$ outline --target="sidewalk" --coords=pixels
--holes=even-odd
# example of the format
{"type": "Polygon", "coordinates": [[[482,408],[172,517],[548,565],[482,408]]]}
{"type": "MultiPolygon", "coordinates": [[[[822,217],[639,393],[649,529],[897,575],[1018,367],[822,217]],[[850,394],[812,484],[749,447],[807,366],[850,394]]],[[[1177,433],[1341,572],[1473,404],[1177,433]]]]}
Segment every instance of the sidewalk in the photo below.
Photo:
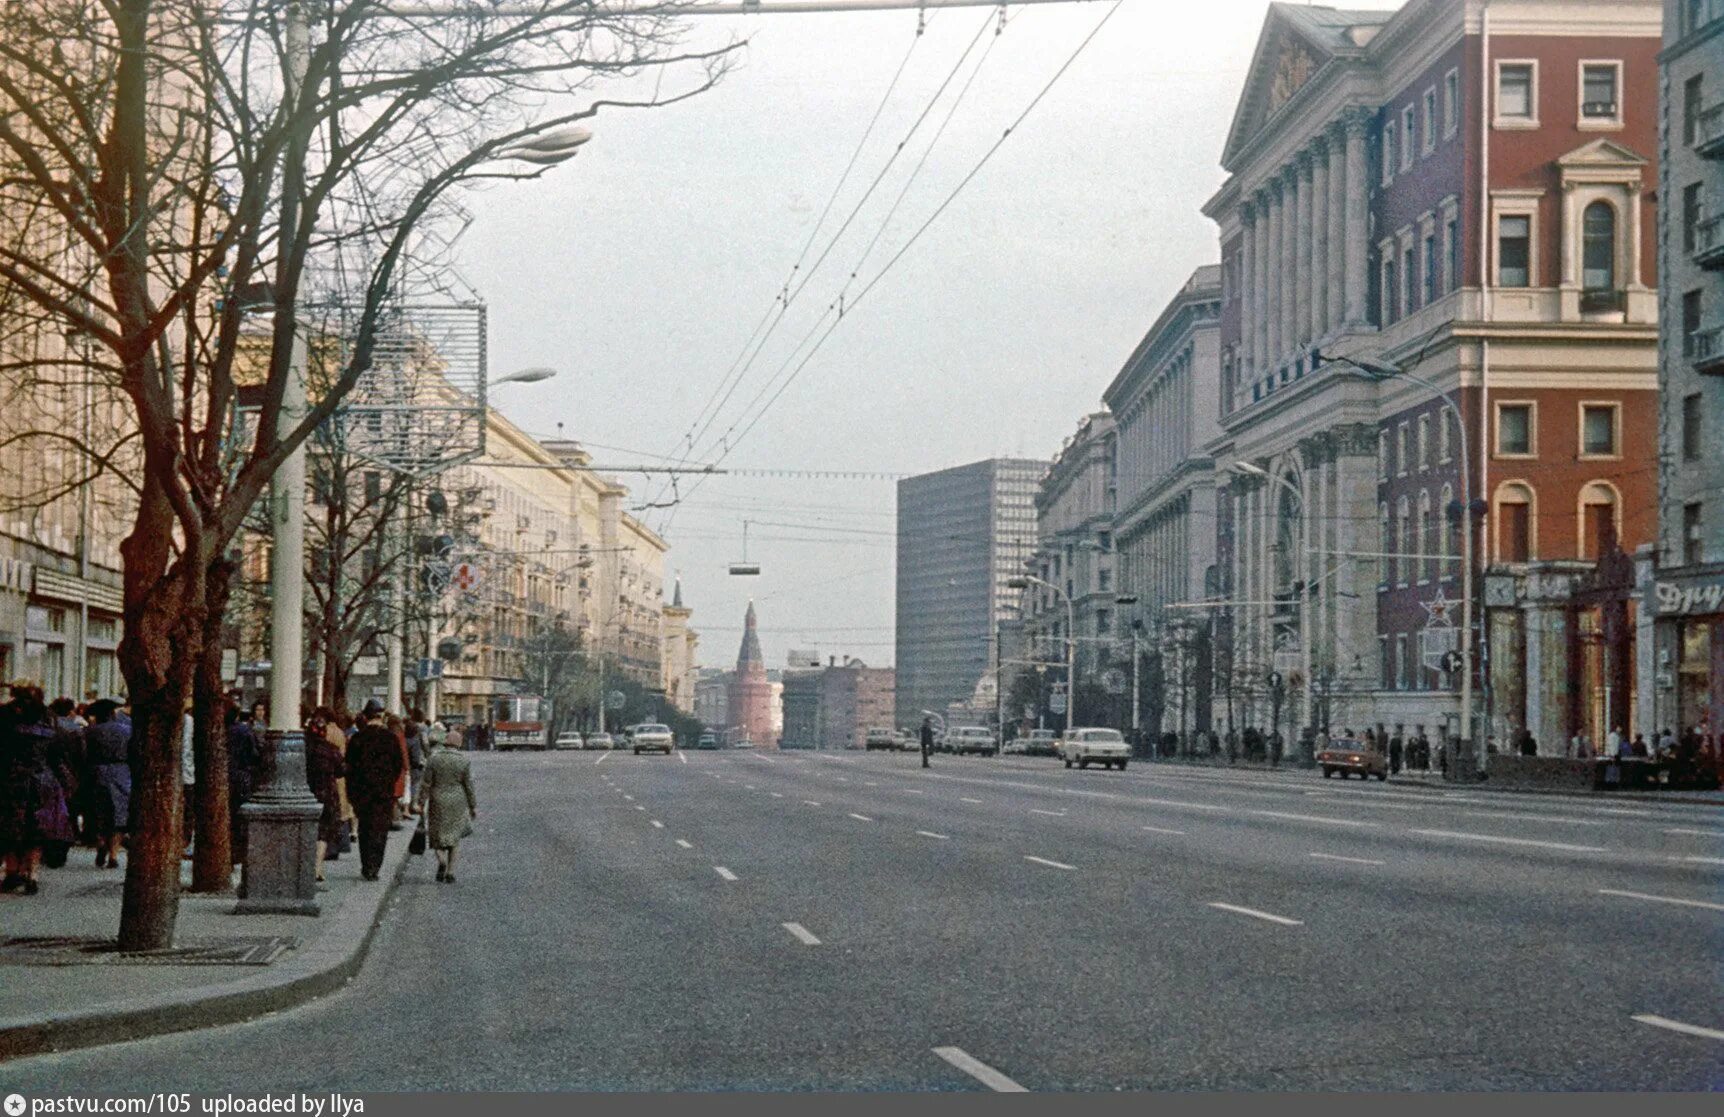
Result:
{"type": "Polygon", "coordinates": [[[359,970],[384,907],[408,861],[411,821],[392,834],[379,882],[360,881],[357,849],[326,865],[327,891],[320,892],[320,916],[236,915],[234,896],[181,895],[174,953],[133,960],[79,948],[114,938],[118,926],[124,870],[95,869],[93,850],[75,847],[63,869],[41,871],[39,896],[0,895],[0,1061],[43,1052],[98,1045],[149,1035],[228,1023],[291,1007],[337,989],[359,970]],[[19,945],[17,939],[58,940],[19,945]]]}

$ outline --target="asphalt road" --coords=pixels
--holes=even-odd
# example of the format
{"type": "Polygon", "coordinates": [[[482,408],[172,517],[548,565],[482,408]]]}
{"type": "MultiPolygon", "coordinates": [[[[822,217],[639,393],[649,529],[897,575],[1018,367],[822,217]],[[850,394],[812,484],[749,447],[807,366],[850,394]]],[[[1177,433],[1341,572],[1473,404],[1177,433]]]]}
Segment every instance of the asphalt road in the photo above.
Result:
{"type": "Polygon", "coordinates": [[[482,815],[451,887],[431,882],[432,863],[414,864],[361,976],[343,993],[263,1021],[0,1065],[0,1084],[29,1092],[501,1089],[1540,1089],[1718,1089],[1724,1083],[1724,812],[1716,808],[1433,790],[1282,774],[1140,765],[1126,772],[1068,771],[1050,759],[938,757],[926,773],[913,754],[689,753],[667,757],[563,752],[474,757],[482,815]]]}

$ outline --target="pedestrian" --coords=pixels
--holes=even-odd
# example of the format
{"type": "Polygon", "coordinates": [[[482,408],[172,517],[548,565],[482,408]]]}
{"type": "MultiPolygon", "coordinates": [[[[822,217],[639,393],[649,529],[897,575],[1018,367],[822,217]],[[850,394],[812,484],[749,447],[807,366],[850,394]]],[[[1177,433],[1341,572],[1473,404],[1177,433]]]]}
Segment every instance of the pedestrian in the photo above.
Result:
{"type": "Polygon", "coordinates": [[[1611,729],[1607,736],[1606,746],[1608,755],[1617,759],[1626,759],[1629,754],[1629,743],[1623,734],[1620,725],[1611,729]]]}
{"type": "MultiPolygon", "coordinates": [[[[357,837],[357,820],[349,795],[346,777],[342,775],[337,777],[335,785],[337,796],[339,821],[335,838],[327,855],[327,860],[338,860],[341,854],[349,851],[357,837]]],[[[343,723],[348,720],[345,715],[339,717],[332,711],[324,709],[318,712],[323,736],[345,760],[350,740],[343,723]]]]}
{"type": "Polygon", "coordinates": [[[453,884],[457,849],[460,840],[471,833],[476,815],[476,799],[471,778],[470,760],[465,754],[449,746],[445,736],[435,739],[426,764],[421,787],[415,799],[415,806],[422,814],[428,844],[434,851],[438,860],[437,881],[453,884]]]}
{"type": "Polygon", "coordinates": [[[365,706],[358,728],[347,745],[346,770],[348,796],[358,821],[362,879],[369,881],[378,881],[392,823],[397,781],[405,771],[404,742],[389,730],[384,720],[381,704],[374,699],[365,706]]]}
{"type": "Polygon", "coordinates": [[[71,698],[63,697],[50,704],[50,714],[55,732],[49,755],[50,766],[61,783],[71,817],[74,831],[79,840],[86,840],[87,834],[83,819],[86,813],[87,786],[85,781],[84,734],[87,723],[77,712],[71,698]]]}
{"type": "Polygon", "coordinates": [[[1398,738],[1390,741],[1388,758],[1391,774],[1397,774],[1401,770],[1405,747],[1404,742],[1398,738]]]}
{"type": "Polygon", "coordinates": [[[0,891],[36,895],[40,889],[37,874],[45,855],[61,864],[74,837],[62,787],[49,766],[49,754],[55,732],[47,706],[35,688],[14,686],[12,700],[0,713],[0,853],[3,857],[3,875],[0,879],[0,891]]]}
{"type": "Polygon", "coordinates": [[[119,853],[124,836],[129,828],[132,773],[128,760],[130,728],[119,720],[117,703],[103,698],[89,707],[92,724],[85,730],[85,751],[89,792],[87,799],[90,815],[87,825],[96,845],[95,865],[99,868],[119,868],[119,853]]]}
{"type": "MultiPolygon", "coordinates": [[[[246,838],[247,834],[241,808],[251,797],[256,787],[261,761],[261,753],[249,713],[230,703],[225,710],[230,840],[231,859],[235,865],[245,862],[246,838]]],[[[306,740],[308,756],[312,737],[308,733],[306,740]]],[[[317,865],[321,873],[322,860],[320,855],[317,865]]]]}
{"type": "Polygon", "coordinates": [[[426,723],[423,711],[416,708],[411,711],[407,731],[411,813],[417,814],[421,812],[419,792],[431,745],[427,737],[431,727],[426,723]]]}
{"type": "Polygon", "coordinates": [[[1631,746],[1631,754],[1637,758],[1648,758],[1650,754],[1650,749],[1641,732],[1635,732],[1631,746]]]}
{"type": "Polygon", "coordinates": [[[1538,753],[1538,747],[1533,734],[1528,730],[1523,728],[1521,732],[1520,745],[1520,754],[1526,757],[1536,757],[1538,753]]]}
{"type": "Polygon", "coordinates": [[[399,831],[401,827],[400,820],[406,816],[410,800],[408,796],[408,776],[410,769],[410,750],[406,736],[406,725],[402,718],[394,714],[388,714],[385,719],[385,726],[398,742],[401,762],[395,785],[390,831],[399,831]]]}
{"type": "Polygon", "coordinates": [[[342,750],[330,737],[327,726],[315,713],[305,730],[307,785],[321,806],[317,832],[316,881],[325,881],[324,861],[337,859],[329,855],[329,849],[340,844],[343,824],[340,784],[346,772],[342,750]]]}
{"type": "Polygon", "coordinates": [[[925,716],[920,729],[920,740],[922,768],[930,768],[930,763],[929,757],[934,743],[934,733],[931,718],[925,716]]]}
{"type": "Polygon", "coordinates": [[[196,815],[195,804],[195,725],[191,702],[187,701],[184,708],[180,725],[182,798],[180,805],[181,832],[183,843],[182,858],[190,860],[193,856],[193,845],[196,815]]]}

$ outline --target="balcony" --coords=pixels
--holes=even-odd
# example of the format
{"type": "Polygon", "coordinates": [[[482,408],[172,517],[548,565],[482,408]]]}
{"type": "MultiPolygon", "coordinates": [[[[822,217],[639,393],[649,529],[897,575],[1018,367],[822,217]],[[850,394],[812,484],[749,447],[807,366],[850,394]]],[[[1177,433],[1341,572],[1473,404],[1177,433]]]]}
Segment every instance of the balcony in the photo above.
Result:
{"type": "Polygon", "coordinates": [[[1716,326],[1709,329],[1697,331],[1687,337],[1685,349],[1697,372],[1704,374],[1724,373],[1724,326],[1716,326]]]}
{"type": "Polygon", "coordinates": [[[1704,158],[1724,158],[1724,100],[1702,111],[1697,118],[1695,141],[1695,152],[1704,158]]]}
{"type": "Polygon", "coordinates": [[[1724,268],[1724,214],[1697,223],[1694,227],[1694,245],[1692,256],[1694,262],[1702,268],[1715,269],[1724,268]]]}
{"type": "Polygon", "coordinates": [[[1625,291],[1616,289],[1584,289],[1580,294],[1579,308],[1582,313],[1590,313],[1625,312],[1627,304],[1625,291]]]}

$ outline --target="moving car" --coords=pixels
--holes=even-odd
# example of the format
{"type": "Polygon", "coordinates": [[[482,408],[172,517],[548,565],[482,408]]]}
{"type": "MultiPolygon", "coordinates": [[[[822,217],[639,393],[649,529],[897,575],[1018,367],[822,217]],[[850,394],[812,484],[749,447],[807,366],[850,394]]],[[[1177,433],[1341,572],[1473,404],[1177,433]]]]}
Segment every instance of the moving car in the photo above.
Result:
{"type": "Polygon", "coordinates": [[[1130,754],[1130,746],[1118,730],[1103,728],[1083,728],[1074,730],[1059,743],[1066,768],[1071,768],[1074,763],[1081,768],[1087,768],[1092,762],[1125,770],[1130,754]]]}
{"type": "Polygon", "coordinates": [[[898,733],[890,728],[869,728],[866,732],[864,742],[865,749],[869,751],[883,750],[896,751],[902,748],[902,741],[898,733]]]}
{"type": "Polygon", "coordinates": [[[604,732],[588,733],[583,741],[585,749],[610,750],[616,748],[616,743],[611,734],[604,732]]]}
{"type": "Polygon", "coordinates": [[[652,752],[661,752],[666,755],[670,755],[674,747],[674,735],[667,725],[652,723],[644,723],[634,727],[631,736],[633,754],[640,755],[643,751],[652,752]]]}
{"type": "Polygon", "coordinates": [[[1031,731],[1025,741],[1024,755],[1039,756],[1058,756],[1058,731],[1051,729],[1036,729],[1031,731]]]}
{"type": "Polygon", "coordinates": [[[560,734],[555,738],[554,748],[560,750],[577,750],[586,747],[582,735],[578,732],[569,731],[560,734]]]}
{"type": "Polygon", "coordinates": [[[1330,740],[1328,745],[1317,753],[1316,760],[1322,768],[1324,777],[1329,778],[1338,772],[1344,780],[1349,774],[1357,773],[1362,780],[1374,775],[1381,781],[1386,781],[1388,774],[1388,764],[1384,755],[1362,741],[1352,738],[1336,738],[1330,740]]]}
{"type": "Polygon", "coordinates": [[[705,731],[699,737],[697,743],[696,748],[702,750],[715,750],[720,748],[716,734],[710,731],[705,731]]]}
{"type": "Polygon", "coordinates": [[[999,742],[993,732],[983,727],[967,726],[949,728],[945,736],[943,751],[960,755],[969,754],[992,756],[999,752],[999,742]]]}

